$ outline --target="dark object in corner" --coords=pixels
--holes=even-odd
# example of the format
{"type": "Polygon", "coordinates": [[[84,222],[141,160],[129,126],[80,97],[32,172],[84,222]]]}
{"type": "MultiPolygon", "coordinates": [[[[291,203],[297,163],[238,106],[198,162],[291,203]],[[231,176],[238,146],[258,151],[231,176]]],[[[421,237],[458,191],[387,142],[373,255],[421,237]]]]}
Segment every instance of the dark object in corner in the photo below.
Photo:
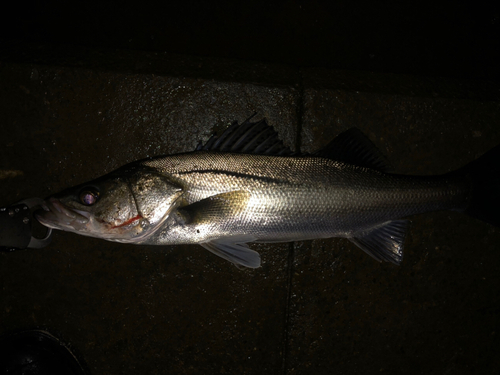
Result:
{"type": "Polygon", "coordinates": [[[25,375],[84,375],[86,374],[81,365],[72,352],[62,343],[56,338],[47,332],[42,330],[31,330],[7,335],[0,339],[0,374],[25,375]]]}

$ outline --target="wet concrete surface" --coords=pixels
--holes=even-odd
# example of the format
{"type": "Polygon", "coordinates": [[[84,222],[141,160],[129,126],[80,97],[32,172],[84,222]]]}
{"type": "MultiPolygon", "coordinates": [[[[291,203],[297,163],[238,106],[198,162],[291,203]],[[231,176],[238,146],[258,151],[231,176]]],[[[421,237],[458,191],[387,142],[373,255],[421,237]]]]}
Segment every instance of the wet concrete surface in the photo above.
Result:
{"type": "MultiPolygon", "coordinates": [[[[498,302],[493,291],[498,290],[499,230],[458,213],[440,212],[413,217],[402,265],[376,264],[356,247],[343,239],[319,240],[295,244],[292,285],[293,296],[289,306],[290,319],[288,365],[291,373],[359,373],[424,374],[496,373],[499,364],[493,348],[498,348],[498,302]]],[[[327,143],[328,136],[355,126],[362,130],[388,157],[396,173],[425,175],[446,173],[466,164],[497,144],[499,140],[499,101],[460,99],[445,89],[450,83],[433,82],[433,90],[448,95],[415,96],[411,80],[400,76],[401,87],[409,88],[409,94],[380,94],[388,91],[383,79],[375,77],[381,93],[340,90],[332,83],[332,89],[305,88],[302,139],[303,150],[308,151],[319,149],[327,143]]]]}
{"type": "MultiPolygon", "coordinates": [[[[318,240],[290,244],[252,245],[262,256],[264,266],[255,270],[240,270],[198,246],[138,246],[112,243],[62,232],[55,233],[52,245],[42,250],[25,250],[0,254],[0,334],[30,328],[44,328],[68,343],[86,364],[91,374],[236,374],[351,374],[355,373],[430,374],[497,373],[500,369],[498,357],[500,230],[455,212],[441,212],[413,217],[402,266],[379,264],[344,239],[318,240]]],[[[273,64],[263,68],[224,61],[210,61],[210,70],[183,74],[181,65],[154,73],[154,67],[138,71],[135,63],[128,70],[126,57],[119,69],[89,64],[57,64],[52,61],[9,58],[0,64],[0,109],[3,133],[0,160],[2,173],[0,207],[30,196],[44,196],[102,175],[126,163],[149,156],[194,150],[197,144],[235,120],[242,121],[254,112],[267,119],[289,146],[311,152],[323,146],[337,134],[356,125],[387,155],[397,173],[440,174],[463,166],[500,142],[498,88],[487,82],[462,81],[312,69],[294,69],[273,64]],[[230,75],[227,66],[237,66],[230,75]]],[[[192,68],[200,60],[183,57],[192,68]]]]}

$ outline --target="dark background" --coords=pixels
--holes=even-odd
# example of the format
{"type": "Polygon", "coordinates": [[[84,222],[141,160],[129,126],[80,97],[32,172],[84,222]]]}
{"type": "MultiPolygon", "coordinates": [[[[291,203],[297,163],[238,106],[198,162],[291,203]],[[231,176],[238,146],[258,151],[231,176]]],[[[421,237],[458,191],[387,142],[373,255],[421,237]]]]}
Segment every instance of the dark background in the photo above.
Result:
{"type": "Polygon", "coordinates": [[[76,45],[96,48],[141,50],[281,63],[305,67],[314,67],[482,79],[498,79],[500,13],[499,3],[494,1],[364,1],[337,0],[333,1],[210,1],[186,0],[182,1],[135,2],[97,2],[33,1],[15,3],[10,9],[3,8],[2,35],[0,39],[10,48],[19,46],[21,42],[76,45]]]}
{"type": "MultiPolygon", "coordinates": [[[[32,1],[1,8],[0,37],[0,171],[0,207],[30,196],[43,197],[105,174],[122,165],[152,155],[186,152],[232,121],[245,119],[255,111],[273,125],[287,145],[308,152],[317,151],[337,134],[355,125],[390,159],[397,173],[429,175],[450,172],[468,163],[500,143],[499,58],[499,5],[467,2],[332,1],[162,2],[151,4],[32,1]]],[[[25,329],[44,328],[70,345],[92,374],[372,374],[499,374],[500,323],[500,230],[454,211],[412,216],[402,266],[375,262],[347,240],[337,238],[293,243],[252,245],[262,256],[263,268],[241,271],[197,246],[134,246],[56,231],[52,244],[40,251],[30,249],[0,254],[0,335],[25,329]]]]}

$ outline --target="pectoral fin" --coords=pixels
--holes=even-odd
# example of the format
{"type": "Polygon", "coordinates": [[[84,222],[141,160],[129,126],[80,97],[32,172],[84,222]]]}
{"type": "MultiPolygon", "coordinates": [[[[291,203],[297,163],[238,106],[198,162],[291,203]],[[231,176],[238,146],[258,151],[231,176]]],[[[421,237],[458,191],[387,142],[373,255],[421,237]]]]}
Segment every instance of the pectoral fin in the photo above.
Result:
{"type": "Polygon", "coordinates": [[[355,244],[375,259],[379,261],[387,261],[399,265],[403,258],[403,248],[406,232],[409,222],[408,220],[395,220],[387,222],[375,227],[354,234],[354,235],[348,239],[355,244]]]}
{"type": "Polygon", "coordinates": [[[211,231],[212,227],[214,233],[227,232],[226,236],[222,235],[221,237],[205,242],[200,243],[201,246],[218,256],[231,262],[238,267],[241,266],[252,268],[256,268],[260,267],[260,255],[256,252],[250,249],[246,243],[255,241],[257,238],[251,235],[231,235],[231,231],[226,228],[236,228],[241,217],[242,211],[246,208],[250,195],[247,191],[239,190],[215,195],[178,209],[178,212],[184,220],[187,225],[191,225],[197,228],[204,227],[211,231]]]}
{"type": "Polygon", "coordinates": [[[242,266],[252,268],[256,268],[260,267],[261,261],[259,253],[250,249],[246,243],[247,242],[255,241],[255,238],[248,236],[236,236],[234,237],[223,238],[199,244],[214,254],[235,264],[237,267],[242,266]]]}
{"type": "Polygon", "coordinates": [[[178,209],[179,213],[183,216],[187,224],[218,223],[229,220],[236,217],[246,208],[250,195],[247,191],[239,190],[215,195],[183,207],[178,209]]]}

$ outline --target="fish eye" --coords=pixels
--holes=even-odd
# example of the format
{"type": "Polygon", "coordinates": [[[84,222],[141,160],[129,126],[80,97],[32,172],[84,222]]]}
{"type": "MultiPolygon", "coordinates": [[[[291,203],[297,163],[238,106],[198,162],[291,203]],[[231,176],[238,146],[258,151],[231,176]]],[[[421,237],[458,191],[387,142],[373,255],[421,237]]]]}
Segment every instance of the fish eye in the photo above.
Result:
{"type": "Polygon", "coordinates": [[[92,188],[86,188],[80,193],[79,197],[81,203],[87,206],[91,206],[97,202],[99,196],[99,192],[92,188]]]}

